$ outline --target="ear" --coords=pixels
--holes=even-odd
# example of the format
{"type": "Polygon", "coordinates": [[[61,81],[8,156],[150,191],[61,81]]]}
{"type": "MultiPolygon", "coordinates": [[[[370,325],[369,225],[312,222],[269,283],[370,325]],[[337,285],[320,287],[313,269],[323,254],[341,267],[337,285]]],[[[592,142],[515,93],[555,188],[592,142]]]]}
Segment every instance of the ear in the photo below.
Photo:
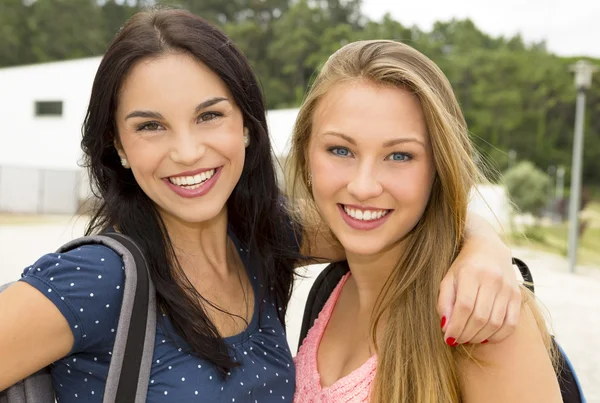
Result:
{"type": "Polygon", "coordinates": [[[113,141],[113,144],[118,154],[121,159],[125,158],[125,159],[127,158],[125,153],[120,142],[116,136],[115,137],[113,141]]]}

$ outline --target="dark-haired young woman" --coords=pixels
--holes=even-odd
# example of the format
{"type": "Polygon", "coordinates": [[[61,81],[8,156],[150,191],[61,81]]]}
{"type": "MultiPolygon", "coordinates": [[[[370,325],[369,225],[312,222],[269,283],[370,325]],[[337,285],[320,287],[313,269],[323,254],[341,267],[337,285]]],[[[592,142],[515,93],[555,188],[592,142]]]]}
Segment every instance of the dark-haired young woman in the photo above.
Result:
{"type": "MultiPolygon", "coordinates": [[[[163,10],[138,13],[125,25],[109,47],[96,74],[84,127],[82,145],[93,186],[102,200],[87,229],[88,235],[113,229],[134,238],[145,254],[160,310],[147,402],[277,402],[293,400],[295,383],[294,365],[286,339],[284,320],[295,268],[302,256],[319,256],[330,259],[342,259],[344,251],[325,240],[325,235],[294,232],[277,186],[261,91],[247,60],[223,33],[200,18],[181,10],[163,10]],[[300,247],[295,240],[302,239],[314,247],[300,247]]],[[[61,255],[48,253],[24,271],[21,280],[0,295],[0,391],[50,363],[58,402],[101,402],[114,342],[124,283],[121,258],[104,246],[86,246],[61,255]]],[[[489,227],[473,218],[469,240],[444,279],[440,296],[441,336],[469,341],[475,335],[501,339],[511,332],[518,319],[520,296],[507,249],[489,227]],[[499,305],[505,313],[504,325],[486,319],[499,305]]]]}

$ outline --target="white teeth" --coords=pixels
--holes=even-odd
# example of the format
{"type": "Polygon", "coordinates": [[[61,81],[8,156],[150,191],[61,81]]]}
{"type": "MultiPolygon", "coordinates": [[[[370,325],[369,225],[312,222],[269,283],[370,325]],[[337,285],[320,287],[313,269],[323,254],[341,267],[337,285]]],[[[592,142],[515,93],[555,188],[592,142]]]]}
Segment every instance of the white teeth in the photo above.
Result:
{"type": "Polygon", "coordinates": [[[365,221],[369,221],[379,219],[389,213],[389,210],[385,210],[373,211],[368,210],[362,211],[363,210],[354,209],[343,206],[344,211],[350,216],[355,219],[365,221]]]}
{"type": "Polygon", "coordinates": [[[172,184],[179,186],[184,186],[189,189],[194,189],[200,186],[204,182],[211,178],[217,171],[213,168],[212,170],[203,172],[199,174],[192,176],[186,176],[170,177],[169,180],[172,184]]]}

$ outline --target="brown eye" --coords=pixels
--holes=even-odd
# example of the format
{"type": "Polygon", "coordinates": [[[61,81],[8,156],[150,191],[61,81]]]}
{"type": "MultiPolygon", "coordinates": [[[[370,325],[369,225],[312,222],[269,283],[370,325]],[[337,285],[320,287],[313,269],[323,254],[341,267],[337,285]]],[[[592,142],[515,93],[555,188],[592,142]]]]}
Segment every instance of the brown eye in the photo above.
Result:
{"type": "Polygon", "coordinates": [[[156,122],[147,122],[138,126],[137,130],[140,131],[155,131],[160,129],[162,127],[156,122]]]}
{"type": "Polygon", "coordinates": [[[222,114],[214,112],[206,112],[198,117],[198,122],[206,122],[214,120],[221,116],[222,116],[222,114]]]}

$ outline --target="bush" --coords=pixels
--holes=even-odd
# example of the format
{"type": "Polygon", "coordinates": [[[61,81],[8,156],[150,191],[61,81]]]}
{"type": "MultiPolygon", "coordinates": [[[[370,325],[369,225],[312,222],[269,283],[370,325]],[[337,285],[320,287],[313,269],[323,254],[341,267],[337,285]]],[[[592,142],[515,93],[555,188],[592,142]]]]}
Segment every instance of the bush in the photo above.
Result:
{"type": "Polygon", "coordinates": [[[505,186],[510,197],[520,211],[524,213],[530,213],[537,217],[539,216],[542,209],[547,205],[551,184],[551,180],[549,175],[537,168],[530,161],[525,161],[519,163],[505,173],[504,178],[505,186]]]}

